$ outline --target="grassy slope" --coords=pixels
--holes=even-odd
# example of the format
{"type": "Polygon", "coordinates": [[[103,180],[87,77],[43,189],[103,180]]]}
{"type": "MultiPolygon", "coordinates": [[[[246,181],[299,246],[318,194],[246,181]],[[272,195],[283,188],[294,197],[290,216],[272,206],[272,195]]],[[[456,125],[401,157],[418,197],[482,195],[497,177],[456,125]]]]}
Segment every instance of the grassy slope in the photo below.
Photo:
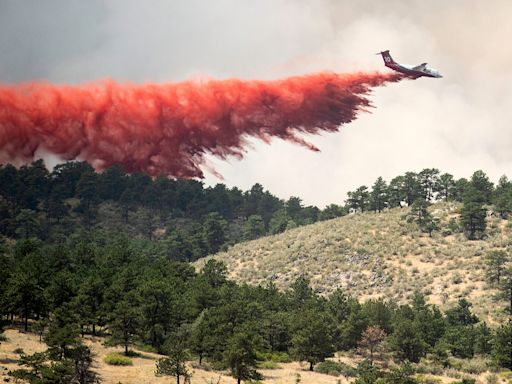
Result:
{"type": "MultiPolygon", "coordinates": [[[[362,299],[381,297],[405,302],[414,290],[419,289],[426,294],[430,303],[434,303],[446,308],[463,296],[473,303],[475,312],[484,319],[492,321],[502,317],[502,308],[493,301],[494,290],[485,283],[485,254],[491,249],[512,246],[510,239],[511,230],[506,221],[493,217],[488,219],[487,238],[480,241],[467,241],[462,234],[444,235],[440,232],[434,233],[433,239],[419,232],[415,224],[410,224],[401,218],[408,210],[398,208],[379,214],[371,213],[357,214],[294,229],[281,234],[235,245],[226,252],[211,256],[226,263],[230,272],[230,277],[238,281],[257,285],[273,278],[278,287],[286,289],[297,276],[304,273],[310,277],[312,284],[319,292],[328,293],[341,288],[362,299]]],[[[446,230],[449,218],[458,217],[460,205],[449,203],[438,203],[431,208],[433,214],[440,219],[441,228],[446,230]]],[[[195,264],[200,268],[207,259],[202,259],[195,264]]]]}

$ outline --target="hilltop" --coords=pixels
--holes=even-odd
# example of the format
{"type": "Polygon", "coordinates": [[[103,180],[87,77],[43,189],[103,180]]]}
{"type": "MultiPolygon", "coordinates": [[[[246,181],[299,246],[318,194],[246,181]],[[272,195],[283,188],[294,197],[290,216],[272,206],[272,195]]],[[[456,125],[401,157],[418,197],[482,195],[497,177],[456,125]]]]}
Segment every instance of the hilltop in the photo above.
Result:
{"type": "Polygon", "coordinates": [[[234,245],[229,250],[195,262],[198,269],[210,258],[225,262],[232,279],[251,284],[263,284],[272,280],[280,289],[287,289],[300,274],[306,274],[317,292],[328,294],[340,288],[361,299],[377,298],[394,299],[401,303],[406,302],[415,290],[422,291],[430,303],[439,305],[443,308],[449,307],[460,298],[467,298],[473,305],[474,311],[485,319],[494,319],[503,317],[502,306],[496,306],[493,297],[496,292],[485,283],[485,254],[493,249],[510,247],[511,229],[507,221],[496,217],[487,217],[487,234],[483,240],[468,240],[457,228],[456,220],[459,216],[461,203],[435,203],[429,211],[440,220],[440,230],[434,233],[432,237],[420,232],[416,224],[407,222],[404,217],[410,208],[394,208],[380,213],[368,212],[354,214],[289,230],[284,233],[234,245]]]}

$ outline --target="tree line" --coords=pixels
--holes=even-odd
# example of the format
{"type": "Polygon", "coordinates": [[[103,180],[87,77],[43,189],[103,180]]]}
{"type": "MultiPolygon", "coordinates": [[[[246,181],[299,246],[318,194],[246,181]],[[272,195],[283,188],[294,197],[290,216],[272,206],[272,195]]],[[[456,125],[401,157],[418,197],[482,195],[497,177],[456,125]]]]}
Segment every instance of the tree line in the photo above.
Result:
{"type": "Polygon", "coordinates": [[[370,189],[364,185],[347,193],[346,208],[354,212],[372,211],[379,213],[386,209],[408,206],[412,207],[411,219],[416,221],[422,230],[432,235],[432,232],[439,229],[438,222],[428,211],[429,205],[436,201],[455,201],[463,203],[460,214],[460,225],[467,238],[472,240],[481,238],[485,235],[487,208],[492,208],[492,213],[498,215],[503,219],[507,219],[512,211],[512,184],[505,175],[500,178],[496,186],[491,182],[486,174],[480,170],[473,173],[469,180],[465,178],[456,179],[450,173],[441,173],[437,168],[427,168],[417,173],[409,172],[394,178],[388,184],[381,176],[377,179],[370,189]]]}
{"type": "Polygon", "coordinates": [[[24,239],[34,237],[57,242],[63,237],[95,228],[113,228],[126,234],[162,241],[175,259],[191,261],[209,254],[217,252],[225,246],[246,240],[251,240],[269,234],[276,234],[293,227],[340,216],[346,212],[343,207],[333,205],[321,210],[313,206],[304,206],[300,198],[294,197],[284,200],[278,198],[256,183],[248,192],[218,184],[213,187],[205,187],[202,182],[195,180],[184,180],[161,177],[154,179],[140,173],[127,174],[115,166],[98,173],[86,162],[69,162],[57,165],[52,172],[48,171],[43,161],[39,160],[31,164],[18,169],[9,164],[0,167],[0,234],[10,238],[24,239]]]}
{"type": "MultiPolygon", "coordinates": [[[[203,365],[207,362],[217,369],[229,369],[239,381],[259,378],[258,361],[280,356],[307,362],[311,370],[336,351],[358,349],[363,351],[371,365],[377,348],[383,343],[399,362],[417,362],[427,357],[443,368],[450,365],[450,356],[468,358],[478,355],[488,356],[497,366],[512,368],[512,321],[492,329],[471,312],[471,303],[462,299],[452,308],[443,313],[437,306],[427,304],[420,291],[413,294],[409,304],[404,305],[388,300],[372,300],[361,302],[339,290],[327,297],[320,296],[312,289],[306,276],[299,276],[287,291],[281,292],[270,282],[263,286],[250,286],[229,281],[226,265],[210,259],[201,271],[196,272],[190,264],[173,260],[155,252],[151,242],[120,236],[98,237],[72,237],[58,244],[48,244],[36,239],[23,239],[13,243],[3,241],[0,256],[0,316],[4,323],[20,321],[26,330],[38,333],[48,346],[47,352],[33,355],[23,355],[20,363],[24,366],[11,374],[35,383],[58,382],[93,382],[98,379],[90,370],[92,356],[80,337],[88,334],[105,336],[108,345],[121,345],[125,354],[130,355],[133,348],[148,348],[169,356],[158,362],[157,373],[184,377],[188,375],[184,362],[194,357],[203,365]],[[57,376],[64,377],[61,381],[50,381],[57,376]],[[82,377],[81,381],[70,381],[72,377],[82,377]]],[[[498,277],[495,267],[489,269],[489,279],[495,281],[498,277]]],[[[504,264],[493,255],[488,257],[490,265],[504,264]]]]}

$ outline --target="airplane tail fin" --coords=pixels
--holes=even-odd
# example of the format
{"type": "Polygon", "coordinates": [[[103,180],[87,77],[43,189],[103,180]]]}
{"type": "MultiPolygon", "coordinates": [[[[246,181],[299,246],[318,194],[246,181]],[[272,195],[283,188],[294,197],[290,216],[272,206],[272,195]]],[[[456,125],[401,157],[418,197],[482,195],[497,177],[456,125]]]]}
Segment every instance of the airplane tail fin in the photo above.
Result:
{"type": "Polygon", "coordinates": [[[382,57],[384,61],[385,65],[390,64],[396,63],[395,62],[391,56],[388,49],[379,53],[378,54],[382,55],[382,57]]]}

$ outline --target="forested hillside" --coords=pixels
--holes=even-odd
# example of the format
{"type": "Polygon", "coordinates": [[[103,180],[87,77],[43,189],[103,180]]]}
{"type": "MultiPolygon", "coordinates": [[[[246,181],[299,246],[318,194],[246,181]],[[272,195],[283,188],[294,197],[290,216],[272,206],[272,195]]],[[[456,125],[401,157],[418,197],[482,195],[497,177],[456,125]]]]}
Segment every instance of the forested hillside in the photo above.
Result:
{"type": "Polygon", "coordinates": [[[6,165],[0,169],[1,208],[0,271],[0,328],[11,328],[37,335],[46,346],[27,353],[0,336],[0,343],[11,348],[5,361],[10,379],[32,383],[95,383],[102,375],[95,369],[92,345],[101,341],[112,353],[105,356],[104,364],[127,364],[145,352],[160,353],[155,366],[157,375],[193,378],[193,369],[227,372],[238,381],[265,380],[260,371],[293,361],[306,362],[306,369],[343,376],[360,384],[428,384],[417,373],[457,378],[468,384],[480,374],[492,375],[495,384],[502,380],[494,372],[512,368],[512,305],[512,270],[510,266],[510,228],[508,221],[512,185],[503,177],[496,188],[481,170],[469,180],[445,180],[436,169],[406,174],[388,185],[381,179],[369,190],[364,186],[349,194],[346,206],[331,205],[324,210],[303,206],[297,197],[282,202],[258,185],[246,192],[221,186],[206,188],[199,182],[160,178],[153,180],[141,174],[126,175],[116,167],[97,174],[87,163],[65,163],[49,174],[41,161],[19,169],[6,165]],[[229,252],[201,261],[198,268],[188,262],[225,248],[229,252]],[[337,351],[359,356],[345,362],[328,360],[337,351]],[[349,210],[356,213],[320,223],[314,221],[345,215],[349,210]],[[230,247],[235,243],[269,234],[276,234],[230,247]],[[322,282],[329,282],[330,289],[318,290],[322,282]],[[350,272],[350,284],[343,284],[350,272]]]}
{"type": "Polygon", "coordinates": [[[43,162],[39,160],[30,165],[17,169],[11,165],[0,166],[0,233],[6,237],[19,239],[36,237],[46,242],[59,242],[62,238],[75,234],[81,235],[85,232],[115,232],[153,241],[172,259],[190,261],[215,252],[225,246],[245,240],[254,239],[270,233],[279,233],[289,228],[339,216],[345,213],[343,208],[333,204],[322,211],[316,207],[310,206],[304,207],[300,198],[294,196],[284,202],[256,183],[248,192],[218,184],[214,187],[205,187],[202,182],[194,180],[178,180],[161,177],[154,179],[141,173],[126,174],[116,166],[98,174],[87,162],[70,162],[58,165],[51,173],[46,169],[43,162]]]}

